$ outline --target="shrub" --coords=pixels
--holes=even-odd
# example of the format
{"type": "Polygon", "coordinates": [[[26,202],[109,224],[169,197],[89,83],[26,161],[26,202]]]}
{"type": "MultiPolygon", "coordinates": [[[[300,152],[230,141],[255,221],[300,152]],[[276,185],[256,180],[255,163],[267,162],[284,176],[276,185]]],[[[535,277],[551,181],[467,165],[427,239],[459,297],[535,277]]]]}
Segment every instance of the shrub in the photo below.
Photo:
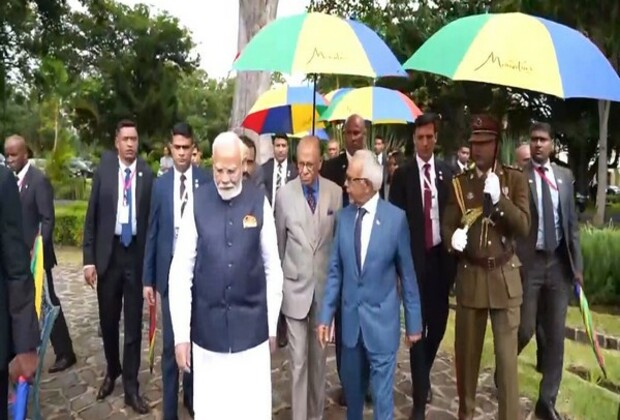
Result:
{"type": "Polygon", "coordinates": [[[71,246],[76,246],[80,247],[82,244],[84,223],[87,206],[87,201],[75,201],[68,204],[56,204],[56,221],[54,233],[54,243],[58,245],[71,246]]]}
{"type": "Polygon", "coordinates": [[[603,229],[596,229],[586,225],[581,231],[580,239],[584,262],[584,284],[589,303],[593,304],[614,305],[620,305],[620,231],[611,227],[603,229]]]}

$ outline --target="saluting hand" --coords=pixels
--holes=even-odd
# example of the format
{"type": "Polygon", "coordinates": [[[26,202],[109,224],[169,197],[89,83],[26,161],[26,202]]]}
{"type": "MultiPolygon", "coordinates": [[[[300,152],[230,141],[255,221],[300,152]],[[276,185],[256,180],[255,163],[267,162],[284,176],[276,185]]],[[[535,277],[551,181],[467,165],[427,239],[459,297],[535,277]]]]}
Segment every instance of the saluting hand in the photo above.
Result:
{"type": "Polygon", "coordinates": [[[495,205],[499,202],[501,191],[500,186],[500,182],[498,176],[493,172],[489,172],[486,177],[484,187],[484,193],[488,193],[491,197],[493,204],[495,205]]]}

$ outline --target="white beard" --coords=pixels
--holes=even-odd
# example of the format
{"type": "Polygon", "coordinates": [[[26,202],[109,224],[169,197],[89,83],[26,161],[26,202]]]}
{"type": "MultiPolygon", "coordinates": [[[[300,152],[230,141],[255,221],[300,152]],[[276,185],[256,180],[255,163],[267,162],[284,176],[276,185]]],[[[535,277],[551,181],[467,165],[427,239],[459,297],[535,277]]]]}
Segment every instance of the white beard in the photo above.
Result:
{"type": "Polygon", "coordinates": [[[217,191],[221,198],[225,201],[229,201],[236,197],[241,193],[242,189],[242,184],[240,181],[234,188],[230,189],[223,190],[216,186],[217,187],[217,191]]]}

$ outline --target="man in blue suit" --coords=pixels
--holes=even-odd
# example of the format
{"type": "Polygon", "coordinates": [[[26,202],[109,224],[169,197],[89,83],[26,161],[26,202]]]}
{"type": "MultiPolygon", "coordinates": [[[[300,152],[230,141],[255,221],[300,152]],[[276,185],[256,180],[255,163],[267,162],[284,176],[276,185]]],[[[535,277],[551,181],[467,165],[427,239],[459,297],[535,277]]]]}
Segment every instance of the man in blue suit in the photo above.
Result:
{"type": "MultiPolygon", "coordinates": [[[[149,223],[144,264],[144,297],[150,306],[156,304],[155,291],[159,293],[162,305],[163,329],[162,379],[163,383],[163,406],[164,420],[178,420],[178,395],[179,387],[178,368],[176,362],[174,340],[169,308],[168,293],[168,279],[170,266],[175,248],[178,229],[185,207],[191,204],[194,190],[209,180],[210,176],[204,170],[190,164],[194,143],[191,125],[184,123],[178,123],[173,127],[170,147],[174,164],[172,169],[156,179],[153,185],[149,223]]],[[[184,404],[192,415],[192,379],[190,374],[185,374],[183,380],[184,404]]]]}
{"type": "Polygon", "coordinates": [[[378,192],[382,186],[383,170],[370,150],[358,150],[348,165],[346,176],[346,185],[351,204],[340,212],[334,241],[317,334],[323,346],[329,341],[329,326],[339,304],[342,315],[342,356],[341,375],[347,403],[347,420],[359,420],[363,418],[364,398],[369,382],[373,399],[375,420],[393,420],[393,385],[400,334],[400,298],[397,284],[400,280],[406,327],[406,342],[410,345],[420,339],[422,327],[418,286],[410,250],[410,240],[406,215],[402,210],[379,198],[378,192]]]}

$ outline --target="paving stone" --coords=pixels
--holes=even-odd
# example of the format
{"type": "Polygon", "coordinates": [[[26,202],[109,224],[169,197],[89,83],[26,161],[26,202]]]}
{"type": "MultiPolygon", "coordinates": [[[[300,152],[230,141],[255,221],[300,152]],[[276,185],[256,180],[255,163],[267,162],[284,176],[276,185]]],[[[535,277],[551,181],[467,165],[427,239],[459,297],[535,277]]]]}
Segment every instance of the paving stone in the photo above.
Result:
{"type": "MultiPolygon", "coordinates": [[[[130,409],[125,407],[122,381],[118,378],[113,394],[104,401],[96,401],[96,394],[104,375],[106,368],[101,339],[98,335],[98,307],[95,293],[84,285],[81,267],[63,266],[55,269],[56,288],[61,300],[79,363],[67,371],[52,375],[45,375],[42,380],[41,403],[43,418],[53,420],[131,419],[162,420],[161,361],[161,329],[158,333],[154,371],[149,373],[147,343],[148,335],[148,317],[144,316],[142,367],[139,373],[141,391],[152,407],[152,412],[144,416],[138,416],[130,409]]],[[[452,357],[446,354],[439,354],[435,362],[431,376],[434,395],[433,402],[427,408],[427,420],[452,420],[457,418],[458,403],[452,357]]],[[[272,359],[273,407],[273,418],[277,420],[291,420],[290,368],[287,349],[279,349],[272,359]]],[[[403,347],[398,351],[397,368],[394,380],[394,420],[407,420],[412,407],[409,351],[403,347]]],[[[341,389],[336,369],[334,346],[328,347],[325,420],[341,420],[346,418],[346,410],[335,403],[341,389]]],[[[475,420],[496,419],[497,402],[490,372],[481,372],[475,420]]],[[[522,397],[522,418],[531,419],[532,403],[522,397]]],[[[54,361],[53,350],[50,346],[45,358],[46,370],[54,361]]],[[[191,418],[179,402],[179,419],[184,420],[191,418]]],[[[372,405],[367,405],[363,419],[372,419],[372,405]]]]}

